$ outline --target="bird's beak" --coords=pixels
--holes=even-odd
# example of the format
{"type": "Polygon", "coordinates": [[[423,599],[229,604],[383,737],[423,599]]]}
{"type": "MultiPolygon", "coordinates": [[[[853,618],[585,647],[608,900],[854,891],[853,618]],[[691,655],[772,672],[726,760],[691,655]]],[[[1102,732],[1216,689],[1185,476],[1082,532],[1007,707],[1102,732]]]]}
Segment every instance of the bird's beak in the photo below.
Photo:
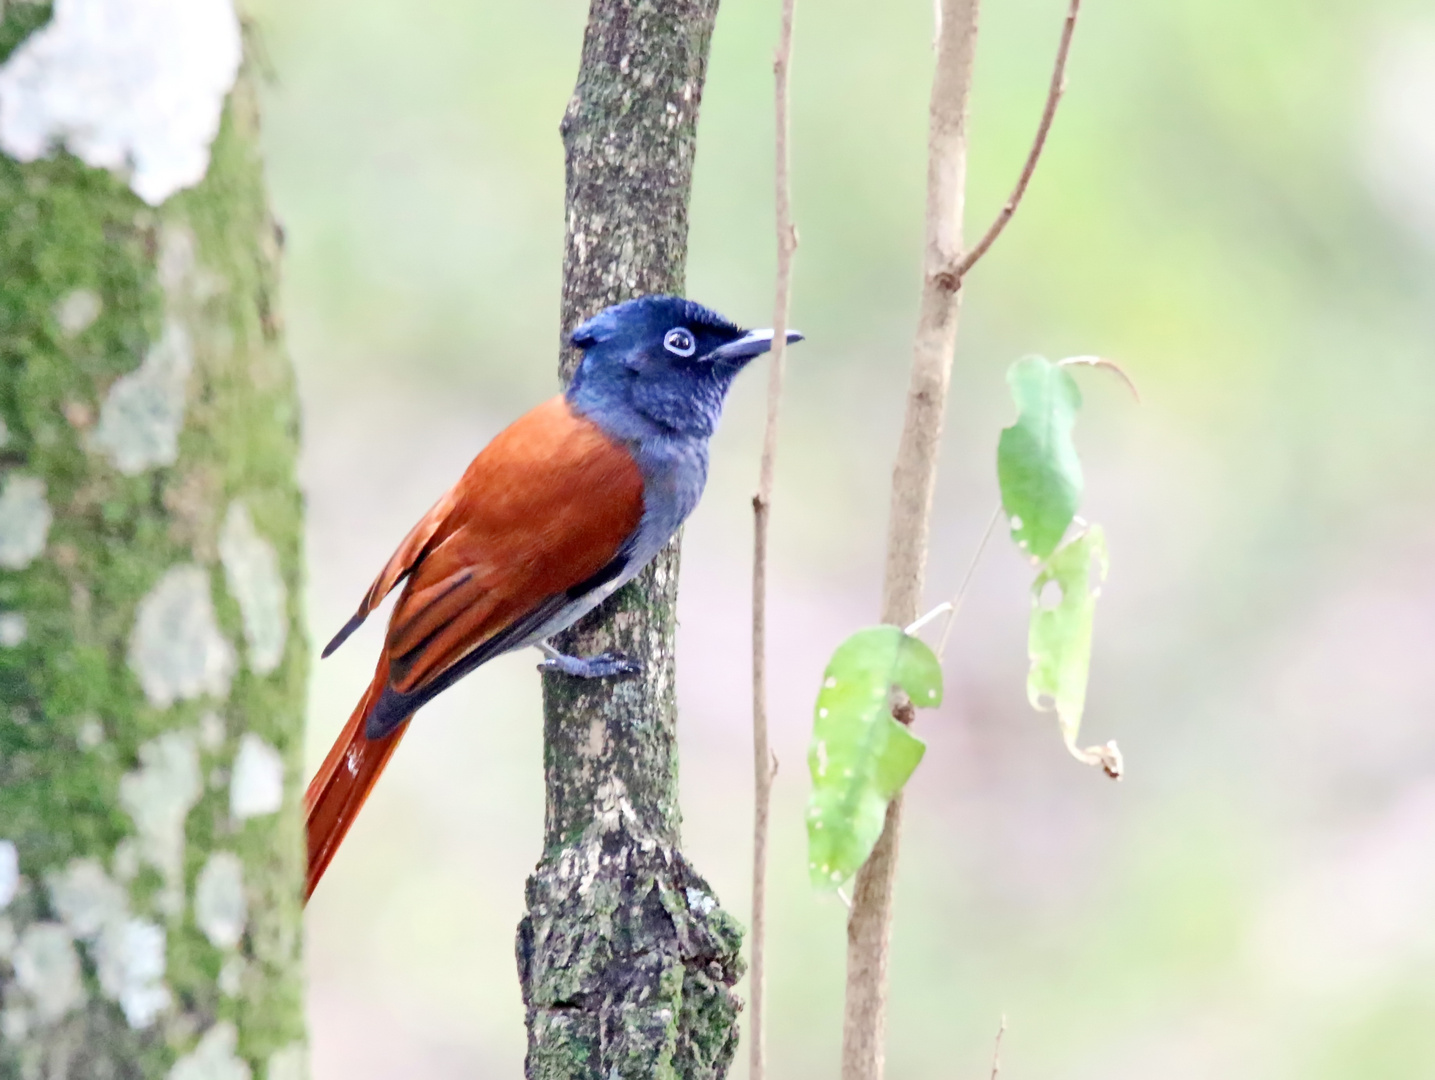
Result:
{"type": "MultiPolygon", "coordinates": [[[[745,361],[769,351],[772,346],[773,330],[769,328],[749,331],[741,337],[709,352],[703,359],[716,362],[721,361],[728,362],[745,361]]],[[[789,330],[785,336],[788,344],[803,340],[804,335],[797,331],[789,330]]]]}

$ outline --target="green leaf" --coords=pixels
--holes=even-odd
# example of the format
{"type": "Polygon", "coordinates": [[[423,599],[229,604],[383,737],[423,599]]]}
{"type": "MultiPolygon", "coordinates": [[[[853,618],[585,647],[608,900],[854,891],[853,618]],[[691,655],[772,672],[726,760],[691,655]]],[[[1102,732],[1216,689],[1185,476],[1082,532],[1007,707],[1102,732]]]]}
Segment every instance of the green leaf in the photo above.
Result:
{"type": "Polygon", "coordinates": [[[1044,560],[1056,549],[1076,513],[1084,480],[1070,432],[1083,399],[1069,372],[1037,355],[1018,360],[1009,370],[1008,379],[1018,411],[1017,423],[1002,430],[998,447],[998,474],[1003,506],[1009,518],[1013,540],[1034,557],[1044,560]]]}
{"type": "Polygon", "coordinates": [[[924,754],[925,744],[892,716],[892,687],[900,688],[916,707],[936,707],[942,700],[942,674],[939,661],[926,644],[886,624],[857,631],[838,647],[827,666],[815,709],[813,737],[808,757],[813,786],[807,816],[810,876],[815,887],[834,888],[853,875],[869,855],[883,827],[887,804],[906,782],[924,754]]]}
{"type": "Polygon", "coordinates": [[[1041,711],[1056,711],[1062,735],[1070,752],[1082,761],[1104,767],[1114,778],[1121,774],[1121,759],[1115,745],[1079,750],[1076,743],[1083,714],[1089,675],[1095,603],[1109,566],[1103,531],[1094,525],[1056,550],[1038,575],[1032,587],[1032,612],[1029,635],[1030,668],[1027,689],[1032,706],[1041,711]]]}

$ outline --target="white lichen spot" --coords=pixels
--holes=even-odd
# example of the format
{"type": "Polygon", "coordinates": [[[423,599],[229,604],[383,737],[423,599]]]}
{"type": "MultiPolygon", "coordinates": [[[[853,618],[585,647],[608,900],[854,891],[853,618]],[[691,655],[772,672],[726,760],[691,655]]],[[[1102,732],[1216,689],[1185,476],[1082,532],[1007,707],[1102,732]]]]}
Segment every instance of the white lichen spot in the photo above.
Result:
{"type": "Polygon", "coordinates": [[[172,1002],[170,991],[163,983],[166,967],[166,935],[163,927],[144,919],[130,918],[107,925],[101,934],[95,952],[99,982],[105,995],[119,1004],[131,1028],[139,1030],[149,1027],[172,1002]]]}
{"type": "Polygon", "coordinates": [[[829,689],[834,689],[837,685],[837,681],[835,677],[829,676],[824,682],[824,688],[829,689]]]}
{"type": "Polygon", "coordinates": [[[272,544],[258,533],[244,503],[235,500],[230,506],[223,523],[218,546],[230,592],[239,604],[248,648],[248,667],[256,674],[265,675],[274,671],[282,660],[288,629],[286,588],[279,571],[278,557],[272,544]]]}
{"type": "Polygon", "coordinates": [[[219,631],[210,591],[210,574],[199,566],[182,565],[171,568],[139,604],[136,626],[130,642],[129,661],[152,705],[163,708],[179,700],[208,695],[226,697],[236,662],[233,648],[219,631]]]}
{"type": "Polygon", "coordinates": [[[89,165],[127,173],[130,187],[150,205],[158,205],[175,192],[202,181],[208,167],[210,145],[217,134],[224,100],[237,76],[242,50],[239,25],[231,0],[56,0],[49,24],[26,39],[0,70],[0,149],[21,162],[34,161],[60,144],[89,165]]]}
{"type": "Polygon", "coordinates": [[[27,1011],[16,1002],[13,1003],[0,1012],[0,1041],[15,1045],[21,1042],[29,1033],[29,1016],[27,1011]]]}
{"type": "Polygon", "coordinates": [[[823,707],[818,709],[818,717],[825,719],[829,714],[829,710],[825,707],[823,707]]]}
{"type": "Polygon", "coordinates": [[[235,947],[243,935],[247,919],[247,905],[244,888],[243,865],[238,856],[231,852],[217,851],[210,855],[197,880],[194,901],[195,921],[208,939],[217,948],[227,950],[235,947]]]}
{"type": "Polygon", "coordinates": [[[283,799],[284,763],[278,750],[253,733],[245,733],[241,738],[232,773],[230,789],[230,806],[232,816],[239,821],[276,812],[280,809],[283,799]]]}
{"type": "Polygon", "coordinates": [[[131,917],[127,909],[128,897],[123,889],[107,877],[95,860],[77,860],[50,881],[52,902],[74,937],[90,943],[101,989],[106,997],[118,1003],[130,1026],[136,1030],[149,1027],[173,999],[163,982],[166,962],[166,935],[162,927],[148,921],[131,917]]]}
{"type": "Polygon", "coordinates": [[[91,289],[81,288],[70,292],[56,305],[54,313],[56,321],[65,336],[72,337],[82,332],[95,322],[103,308],[100,296],[91,289]]]}
{"type": "Polygon", "coordinates": [[[821,777],[825,776],[828,766],[828,757],[827,748],[825,740],[818,740],[815,745],[814,749],[818,764],[817,776],[821,777]]]}
{"type": "Polygon", "coordinates": [[[119,1004],[131,1028],[146,1029],[171,1002],[170,991],[162,984],[165,971],[165,931],[156,924],[130,916],[126,891],[107,876],[99,862],[93,859],[74,859],[62,872],[51,876],[48,883],[52,904],[74,938],[91,944],[101,990],[105,996],[119,1004]]]}
{"type": "Polygon", "coordinates": [[[53,908],[77,939],[93,940],[107,927],[123,921],[127,913],[127,896],[125,890],[108,876],[97,859],[73,859],[63,871],[48,878],[48,888],[53,908]]]}
{"type": "Polygon", "coordinates": [[[197,263],[197,244],[193,231],[181,223],[167,223],[161,233],[157,265],[157,275],[162,288],[172,298],[181,297],[195,274],[197,263]]]}
{"type": "Polygon", "coordinates": [[[937,695],[937,690],[929,688],[927,695],[929,699],[935,699],[937,695]]]}
{"type": "Polygon", "coordinates": [[[305,1080],[306,1072],[306,1058],[304,1045],[298,1042],[294,1042],[273,1053],[267,1061],[265,1072],[265,1080],[305,1080]]]}
{"type": "Polygon", "coordinates": [[[1013,531],[1020,531],[1023,527],[1023,519],[1018,515],[1012,515],[1010,519],[1010,526],[1013,531]]]}
{"type": "Polygon", "coordinates": [[[104,728],[98,717],[89,714],[80,720],[76,738],[80,748],[84,750],[91,750],[99,746],[104,738],[104,728]]]}
{"type": "Polygon", "coordinates": [[[33,1007],[36,1018],[43,1024],[53,1023],[82,1003],[84,998],[80,962],[68,930],[61,923],[45,921],[32,924],[24,930],[14,951],[12,960],[16,985],[25,992],[33,1007]]]}
{"type": "Polygon", "coordinates": [[[685,890],[689,907],[700,915],[707,916],[716,906],[715,898],[696,888],[689,887],[685,890]]]}
{"type": "Polygon", "coordinates": [[[228,997],[238,997],[241,993],[245,968],[245,963],[242,957],[238,955],[231,955],[222,965],[217,978],[217,986],[221,993],[228,997]]]}
{"type": "Polygon", "coordinates": [[[18,891],[20,880],[17,848],[13,841],[0,839],[0,910],[4,910],[14,898],[18,891]]]}
{"type": "Polygon", "coordinates": [[[53,519],[46,498],[46,485],[41,479],[12,473],[6,477],[3,490],[0,494],[0,567],[13,570],[23,569],[44,551],[49,529],[53,519]]]}
{"type": "Polygon", "coordinates": [[[178,1060],[168,1074],[168,1080],[251,1080],[251,1071],[248,1065],[236,1056],[237,1030],[229,1021],[221,1021],[213,1026],[200,1040],[194,1051],[178,1060]]]}
{"type": "Polygon", "coordinates": [[[123,839],[116,845],[112,861],[113,874],[117,880],[126,883],[132,881],[139,872],[141,860],[139,846],[134,838],[128,837],[123,839]]]}
{"type": "Polygon", "coordinates": [[[16,612],[0,612],[0,647],[9,648],[17,647],[25,641],[28,633],[27,620],[23,614],[16,612]]]}
{"type": "Polygon", "coordinates": [[[140,768],[121,777],[119,793],[121,804],[133,820],[136,828],[139,856],[159,870],[165,879],[167,889],[155,901],[166,913],[175,913],[183,907],[183,883],[182,878],[185,818],[202,792],[198,753],[194,738],[190,733],[176,731],[163,734],[139,748],[140,768]]]}
{"type": "Polygon", "coordinates": [[[193,350],[187,330],[176,320],[168,319],[159,340],[151,346],[139,368],[114,381],[102,405],[91,445],[106,454],[121,474],[136,475],[151,467],[174,464],[178,453],[178,437],[184,422],[187,387],[193,364],[193,350]]]}
{"type": "Polygon", "coordinates": [[[222,748],[226,737],[225,724],[223,718],[213,711],[209,711],[201,716],[199,724],[199,743],[202,749],[211,753],[215,752],[222,748]]]}

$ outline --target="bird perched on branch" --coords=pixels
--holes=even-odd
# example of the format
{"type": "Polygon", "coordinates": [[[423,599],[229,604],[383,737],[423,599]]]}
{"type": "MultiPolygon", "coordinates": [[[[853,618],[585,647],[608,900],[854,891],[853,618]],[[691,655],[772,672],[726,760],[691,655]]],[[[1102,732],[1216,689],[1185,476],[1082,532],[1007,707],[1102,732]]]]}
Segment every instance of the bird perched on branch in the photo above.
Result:
{"type": "Polygon", "coordinates": [[[709,443],[733,378],[750,360],[771,349],[772,330],[744,331],[717,313],[683,298],[654,295],[609,307],[574,330],[570,342],[585,353],[566,392],[537,407],[496,436],[400,544],[351,618],[322,652],[325,658],[344,642],[391,590],[403,582],[373,679],[307,790],[308,898],[418,708],[499,653],[536,645],[545,654],[540,668],[586,679],[638,672],[638,662],[613,652],[586,658],[562,655],[546,641],[598,605],[657,555],[696,505],[706,482],[709,443]]]}

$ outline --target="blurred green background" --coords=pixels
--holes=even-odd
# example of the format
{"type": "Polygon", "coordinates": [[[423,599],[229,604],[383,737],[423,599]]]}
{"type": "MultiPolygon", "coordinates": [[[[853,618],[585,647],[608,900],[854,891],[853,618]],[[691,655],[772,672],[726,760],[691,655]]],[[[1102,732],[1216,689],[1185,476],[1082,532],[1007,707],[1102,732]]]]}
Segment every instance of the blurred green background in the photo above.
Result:
{"type": "MultiPolygon", "coordinates": [[[[1010,417],[1003,371],[1022,352],[1115,356],[1142,385],[1143,408],[1102,375],[1082,375],[1088,405],[1076,432],[1088,471],[1085,516],[1107,525],[1114,565],[1099,611],[1087,738],[1121,741],[1130,773],[1119,787],[1073,762],[1023,696],[1028,569],[1000,536],[979,571],[948,658],[949,704],[920,723],[930,749],[909,798],[892,969],[889,1074],[894,1080],[985,1076],[999,1017],[1008,1016],[1002,1077],[1058,1080],[1435,1077],[1435,564],[1435,443],[1435,15],[1415,0],[1087,0],[1050,148],[1018,219],[969,283],[938,497],[929,597],[953,591],[995,502],[994,441],[1010,417]]],[[[494,431],[554,390],[563,190],[558,123],[575,75],[586,5],[577,0],[262,1],[257,9],[275,79],[267,93],[266,151],[276,207],[288,233],[286,317],[305,398],[312,627],[320,641],[338,627],[400,536],[494,431]]],[[[835,1076],[840,1034],[845,912],[806,886],[802,816],[809,709],[824,660],[838,640],[876,615],[890,467],[902,408],[919,281],[931,3],[800,3],[794,73],[795,210],[801,232],[793,320],[809,337],[792,355],[773,524],[776,789],[770,1048],[773,1075],[788,1080],[835,1076]]],[[[497,661],[426,709],[308,911],[310,1004],[318,1078],[519,1076],[525,1042],[512,953],[524,878],[539,854],[543,797],[536,654],[497,661]]],[[[736,388],[685,548],[679,661],[686,849],[734,914],[747,918],[750,784],[746,581],[764,380],[750,375],[736,388]]],[[[751,326],[771,315],[771,69],[776,0],[723,0],[703,109],[692,215],[689,294],[751,326]]],[[[1042,102],[1065,0],[990,0],[983,15],[973,116],[968,235],[984,228],[1016,176],[1042,102]]],[[[366,681],[381,631],[372,624],[315,672],[309,751],[315,765],[366,681]]]]}

